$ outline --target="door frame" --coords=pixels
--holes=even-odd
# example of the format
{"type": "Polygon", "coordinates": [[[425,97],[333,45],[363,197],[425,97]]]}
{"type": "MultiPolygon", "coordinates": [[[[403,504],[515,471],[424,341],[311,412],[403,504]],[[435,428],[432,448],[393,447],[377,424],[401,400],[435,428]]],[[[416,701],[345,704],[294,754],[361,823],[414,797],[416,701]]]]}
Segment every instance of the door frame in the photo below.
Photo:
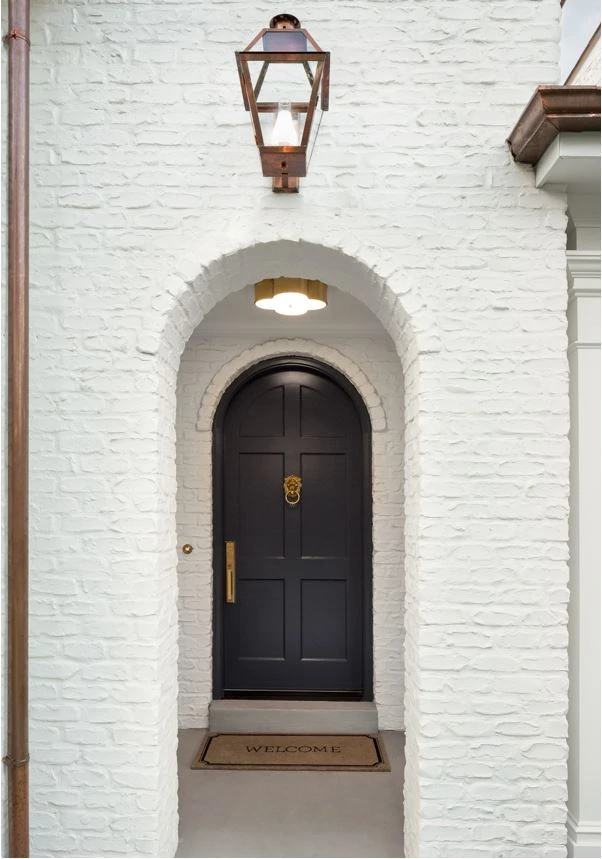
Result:
{"type": "MultiPolygon", "coordinates": [[[[364,690],[361,701],[373,701],[373,575],[372,562],[373,552],[372,529],[372,433],[368,410],[360,394],[351,382],[341,373],[322,361],[308,357],[291,355],[270,358],[257,363],[243,371],[228,387],[222,395],[214,416],[212,437],[213,531],[213,700],[223,699],[224,685],[223,620],[225,592],[224,509],[224,455],[223,436],[225,417],[230,404],[239,391],[251,381],[274,371],[299,369],[311,371],[332,381],[350,397],[360,420],[362,444],[362,525],[364,538],[363,543],[363,662],[364,690]]],[[[338,699],[346,698],[343,693],[338,699]]]]}

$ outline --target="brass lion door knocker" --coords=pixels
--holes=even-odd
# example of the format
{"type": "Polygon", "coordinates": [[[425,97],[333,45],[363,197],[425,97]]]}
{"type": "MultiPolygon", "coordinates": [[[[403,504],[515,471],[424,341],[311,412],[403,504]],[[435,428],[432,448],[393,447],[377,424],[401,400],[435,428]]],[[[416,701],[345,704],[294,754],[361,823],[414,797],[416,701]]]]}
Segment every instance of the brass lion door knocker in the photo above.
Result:
{"type": "Polygon", "coordinates": [[[285,501],[290,506],[295,506],[300,502],[301,494],[302,481],[300,477],[295,475],[290,475],[286,477],[285,476],[283,484],[285,501]]]}

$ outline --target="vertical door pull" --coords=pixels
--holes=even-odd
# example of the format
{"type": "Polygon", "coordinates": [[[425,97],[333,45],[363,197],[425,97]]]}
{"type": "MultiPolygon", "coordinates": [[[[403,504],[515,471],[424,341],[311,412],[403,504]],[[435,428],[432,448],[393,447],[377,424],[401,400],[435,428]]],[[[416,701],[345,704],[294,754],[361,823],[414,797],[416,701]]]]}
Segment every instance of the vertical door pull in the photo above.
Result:
{"type": "Polygon", "coordinates": [[[235,548],[235,541],[226,541],[225,544],[226,568],[226,603],[235,603],[236,599],[235,594],[235,575],[236,571],[235,548]]]}

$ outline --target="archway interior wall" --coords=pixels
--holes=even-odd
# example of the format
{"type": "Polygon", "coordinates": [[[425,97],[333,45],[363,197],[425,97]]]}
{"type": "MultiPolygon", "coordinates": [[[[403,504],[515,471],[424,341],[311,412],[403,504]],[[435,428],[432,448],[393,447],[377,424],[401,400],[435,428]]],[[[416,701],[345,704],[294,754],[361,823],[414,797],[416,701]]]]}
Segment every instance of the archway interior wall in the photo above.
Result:
{"type": "Polygon", "coordinates": [[[265,358],[280,355],[311,355],[338,369],[355,385],[367,406],[372,424],[373,534],[374,692],[381,729],[403,729],[404,666],[403,651],[404,563],[403,494],[403,379],[399,360],[392,342],[383,330],[382,336],[347,337],[342,330],[337,336],[304,338],[272,339],[250,332],[246,338],[204,334],[202,324],[190,338],[182,357],[178,378],[177,441],[178,502],[177,507],[178,546],[188,542],[195,548],[191,555],[179,554],[179,723],[182,728],[203,727],[207,725],[207,709],[212,696],[212,416],[226,388],[244,369],[265,358]]]}

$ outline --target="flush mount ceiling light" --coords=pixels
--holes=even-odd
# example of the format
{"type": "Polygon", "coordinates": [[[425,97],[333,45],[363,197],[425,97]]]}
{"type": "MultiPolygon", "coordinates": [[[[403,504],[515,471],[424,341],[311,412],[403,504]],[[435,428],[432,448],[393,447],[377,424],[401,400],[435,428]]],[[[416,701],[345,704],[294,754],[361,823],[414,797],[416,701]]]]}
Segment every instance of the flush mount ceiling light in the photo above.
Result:
{"type": "Polygon", "coordinates": [[[298,192],[299,178],[305,176],[321,120],[322,111],[328,110],[330,53],[323,51],[294,15],[280,14],[271,19],[269,28],[262,29],[243,51],[235,52],[245,109],[251,113],[256,143],[258,147],[264,176],[272,177],[272,190],[278,192],[298,192]],[[264,97],[259,101],[260,92],[264,97]]]}
{"type": "Polygon", "coordinates": [[[311,310],[324,309],[327,305],[327,285],[317,280],[309,280],[301,278],[280,277],[272,279],[266,279],[255,284],[255,305],[261,309],[272,310],[282,315],[295,316],[302,315],[311,310]]]}

